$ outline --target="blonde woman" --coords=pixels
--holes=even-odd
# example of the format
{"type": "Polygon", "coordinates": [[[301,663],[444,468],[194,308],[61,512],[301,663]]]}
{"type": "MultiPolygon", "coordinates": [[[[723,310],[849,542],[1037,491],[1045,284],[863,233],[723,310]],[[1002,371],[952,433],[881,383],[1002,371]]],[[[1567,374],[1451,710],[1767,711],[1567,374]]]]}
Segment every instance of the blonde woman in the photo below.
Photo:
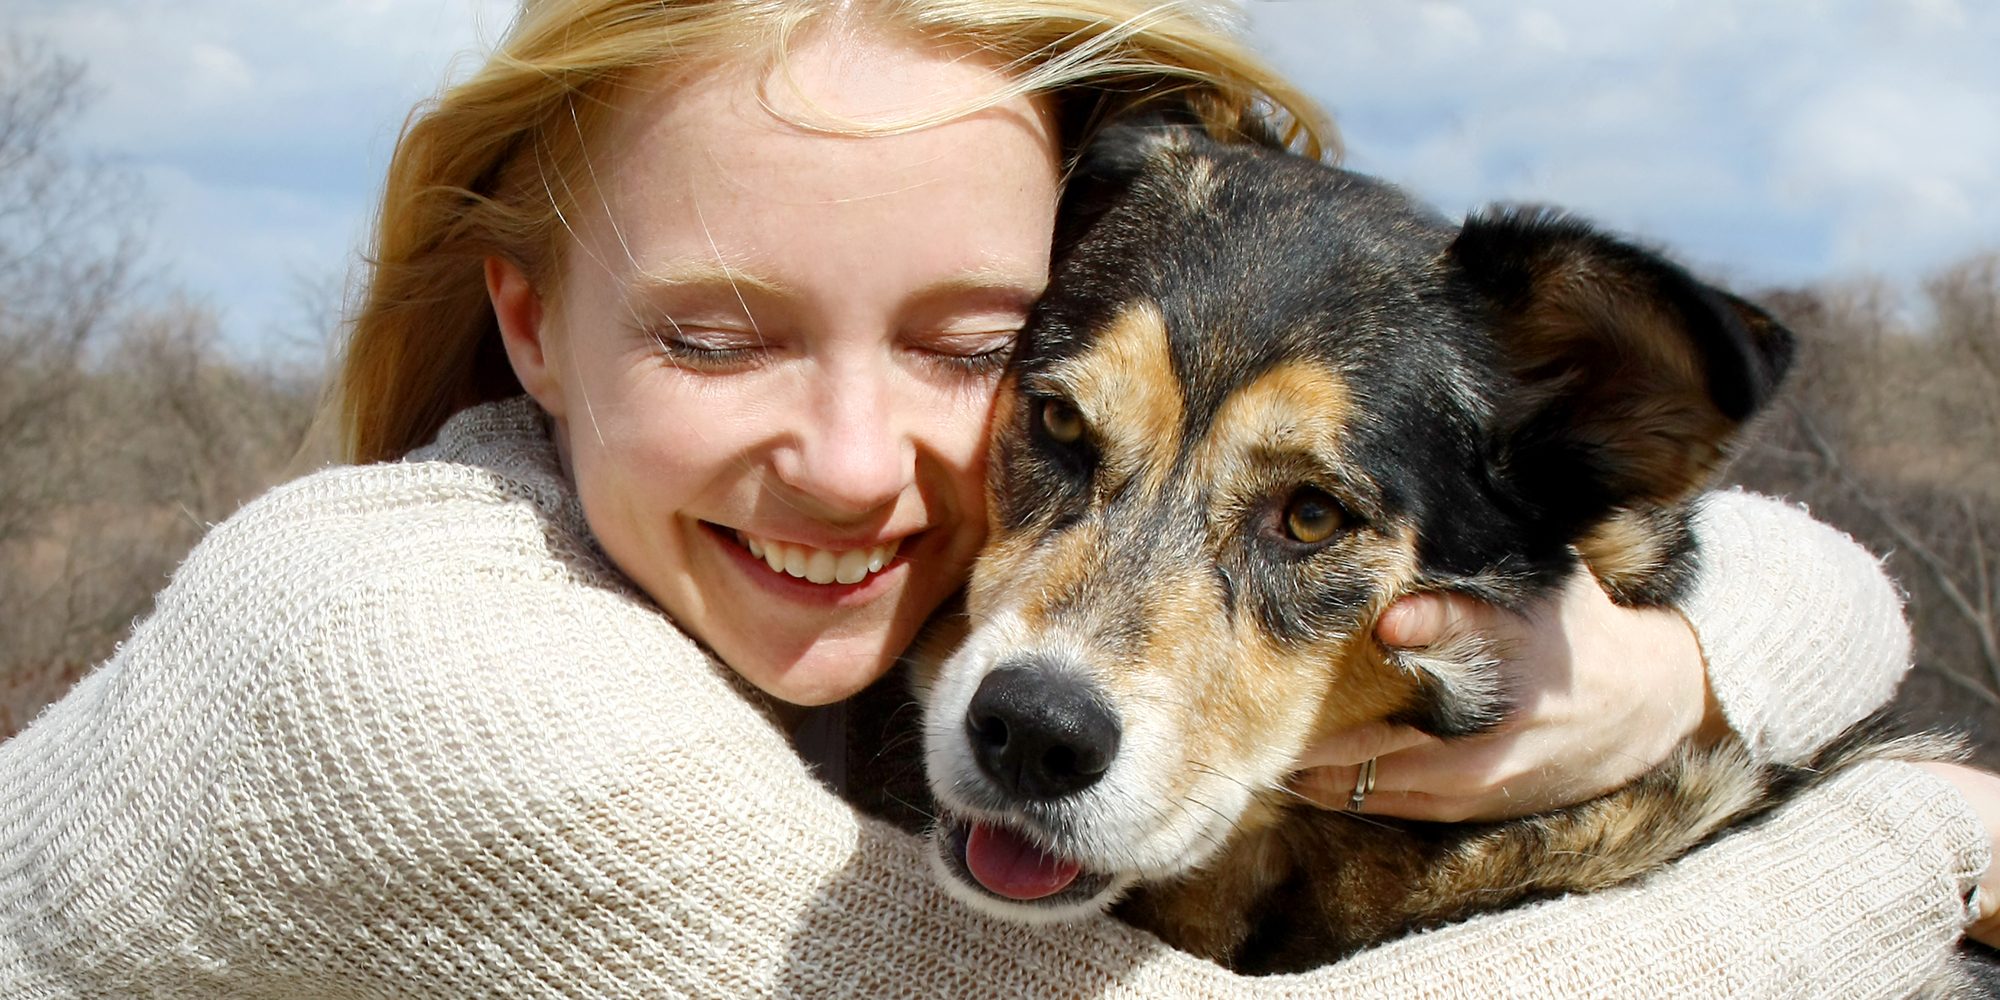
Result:
{"type": "MultiPolygon", "coordinates": [[[[274,489],[211,533],[120,652],[0,753],[0,995],[49,997],[870,996],[1656,995],[1786,991],[1879,996],[1906,989],[1952,945],[1987,857],[1985,833],[1947,780],[1889,763],[1859,768],[1645,885],[1471,921],[1299,977],[1244,981],[1106,919],[1053,929],[1001,925],[960,908],[933,885],[919,844],[841,804],[834,706],[880,676],[962,579],[981,540],[984,427],[999,368],[1044,279],[1063,162],[1094,120],[1174,90],[1228,136],[1269,115],[1309,150],[1329,139],[1317,113],[1194,5],[1105,0],[535,0],[480,72],[413,117],[390,169],[367,290],[338,389],[352,465],[274,489]]],[[[1796,756],[1887,696],[1908,652],[1895,597],[1865,552],[1781,504],[1736,495],[1713,500],[1702,524],[1716,570],[1680,617],[1619,611],[1588,585],[1529,622],[1445,600],[1414,601],[1384,628],[1420,644],[1450,615],[1574,653],[1521,664],[1547,695],[1499,738],[1467,752],[1388,733],[1348,733],[1314,761],[1336,769],[1368,755],[1408,764],[1402,811],[1492,815],[1496,797],[1586,795],[1700,725],[1733,725],[1766,754],[1796,756]]]]}

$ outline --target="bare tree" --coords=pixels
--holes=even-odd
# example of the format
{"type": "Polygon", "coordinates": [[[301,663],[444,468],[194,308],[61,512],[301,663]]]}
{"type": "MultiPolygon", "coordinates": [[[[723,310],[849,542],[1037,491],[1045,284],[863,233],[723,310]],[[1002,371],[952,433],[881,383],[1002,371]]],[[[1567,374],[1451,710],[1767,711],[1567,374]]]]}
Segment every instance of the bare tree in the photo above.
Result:
{"type": "Polygon", "coordinates": [[[1797,290],[1766,296],[1766,303],[1802,336],[1801,370],[1788,394],[1788,406],[1735,469],[1739,478],[1755,489],[1794,496],[1883,555],[1907,594],[1919,669],[1905,689],[1905,707],[1921,718],[1966,726],[1986,738],[1986,761],[2000,762],[2000,561],[2000,376],[2000,253],[1972,258],[1933,277],[1912,300],[1877,284],[1797,290]]]}
{"type": "Polygon", "coordinates": [[[68,503],[79,457],[64,438],[74,421],[87,349],[100,336],[122,292],[130,284],[136,238],[117,192],[128,190],[110,170],[66,153],[60,134],[86,102],[82,66],[17,37],[0,44],[0,560],[0,695],[0,736],[18,724],[8,710],[54,696],[81,668],[47,661],[32,635],[48,625],[48,609],[27,598],[64,571],[64,554],[45,545],[45,533],[68,503]]]}
{"type": "Polygon", "coordinates": [[[0,543],[21,538],[62,496],[51,492],[52,477],[38,473],[57,457],[52,437],[76,394],[87,347],[100,335],[133,275],[137,240],[130,180],[100,163],[70,156],[60,144],[61,131],[87,101],[81,65],[14,37],[0,47],[0,543]]]}
{"type": "Polygon", "coordinates": [[[80,65],[17,39],[0,48],[0,738],[5,738],[112,650],[207,527],[282,476],[312,416],[322,356],[301,353],[304,341],[324,338],[333,320],[318,316],[301,325],[312,333],[266,363],[223,348],[215,315],[154,282],[138,281],[141,205],[137,185],[124,174],[67,150],[61,138],[88,98],[80,65]]]}

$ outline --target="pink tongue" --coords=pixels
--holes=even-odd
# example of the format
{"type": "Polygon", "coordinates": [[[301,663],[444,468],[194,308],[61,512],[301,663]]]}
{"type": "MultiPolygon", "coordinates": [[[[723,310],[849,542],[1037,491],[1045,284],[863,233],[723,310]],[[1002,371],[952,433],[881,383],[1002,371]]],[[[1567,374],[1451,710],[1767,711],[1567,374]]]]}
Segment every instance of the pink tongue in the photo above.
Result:
{"type": "Polygon", "coordinates": [[[1057,893],[1075,880],[1081,869],[1079,864],[1050,855],[1010,831],[985,824],[975,824],[970,829],[966,845],[967,868],[987,890],[1014,900],[1031,900],[1057,893]]]}

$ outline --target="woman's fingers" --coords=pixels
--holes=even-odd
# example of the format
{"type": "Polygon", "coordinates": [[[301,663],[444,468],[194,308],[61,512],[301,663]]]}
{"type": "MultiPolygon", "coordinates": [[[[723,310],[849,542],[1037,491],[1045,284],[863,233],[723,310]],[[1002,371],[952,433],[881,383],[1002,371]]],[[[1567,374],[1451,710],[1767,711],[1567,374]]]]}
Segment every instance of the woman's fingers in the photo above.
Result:
{"type": "Polygon", "coordinates": [[[1394,648],[1432,647],[1474,634],[1505,657],[1511,709],[1501,726],[1478,737],[1443,742],[1384,725],[1354,727],[1309,749],[1299,763],[1310,770],[1296,786],[1302,795],[1334,809],[1351,805],[1362,762],[1377,758],[1373,789],[1362,795],[1358,812],[1429,820],[1500,819],[1574,802],[1616,787],[1659,761],[1703,718],[1705,679],[1698,645],[1686,621],[1670,611],[1638,611],[1614,605],[1593,576],[1578,571],[1560,593],[1519,615],[1453,592],[1405,595],[1383,612],[1374,629],[1379,641],[1394,648]]]}
{"type": "MultiPolygon", "coordinates": [[[[1343,744],[1348,753],[1316,755],[1316,759],[1332,761],[1351,754],[1355,748],[1380,747],[1371,783],[1355,812],[1436,821],[1509,818],[1584,798],[1596,790],[1575,788],[1575,778],[1538,768],[1536,754],[1517,737],[1504,733],[1447,742],[1403,727],[1358,726],[1321,745],[1343,744]]],[[[1297,772],[1290,786],[1294,792],[1326,808],[1348,810],[1362,778],[1362,763],[1370,757],[1360,757],[1353,763],[1325,763],[1297,772]]]]}
{"type": "Polygon", "coordinates": [[[1376,759],[1378,775],[1381,758],[1436,742],[1435,738],[1408,727],[1377,722],[1360,725],[1334,734],[1308,748],[1297,763],[1298,771],[1290,782],[1293,791],[1325,808],[1346,809],[1360,780],[1364,762],[1376,759]]]}
{"type": "Polygon", "coordinates": [[[1327,765],[1299,771],[1291,776],[1288,786],[1292,792],[1318,806],[1330,810],[1347,809],[1358,778],[1359,766],[1327,765]]]}
{"type": "Polygon", "coordinates": [[[1413,648],[1433,644],[1444,634],[1449,614],[1445,595],[1434,593],[1421,593],[1403,597],[1394,602],[1378,619],[1375,630],[1377,638],[1384,644],[1392,647],[1413,648]]]}
{"type": "Polygon", "coordinates": [[[1465,799],[1441,797],[1413,791],[1390,791],[1373,793],[1366,797],[1362,808],[1354,811],[1369,815],[1395,818],[1448,823],[1462,822],[1484,814],[1478,803],[1465,799]]]}
{"type": "Polygon", "coordinates": [[[1308,747],[1294,766],[1302,770],[1328,766],[1357,765],[1372,758],[1378,758],[1429,743],[1436,742],[1435,738],[1408,727],[1393,725],[1386,722],[1376,722],[1359,725],[1336,733],[1308,747]]]}
{"type": "Polygon", "coordinates": [[[1436,644],[1467,631],[1478,632],[1490,627],[1493,608],[1457,593],[1426,592],[1407,595],[1394,602],[1379,618],[1375,629],[1377,638],[1385,645],[1402,648],[1419,648],[1436,644]]]}
{"type": "MultiPolygon", "coordinates": [[[[1437,819],[1477,814],[1478,802],[1443,785],[1458,783],[1436,772],[1436,760],[1466,762],[1463,745],[1453,746],[1410,728],[1379,723],[1355,727],[1321,743],[1310,757],[1321,762],[1295,773],[1290,789],[1322,807],[1412,818],[1437,819]],[[1374,760],[1373,772],[1364,780],[1366,761],[1374,760]],[[1353,806],[1356,789],[1362,790],[1360,807],[1353,806]]],[[[1484,790],[1491,784],[1474,778],[1470,786],[1484,790]]]]}
{"type": "Polygon", "coordinates": [[[1483,799],[1441,795],[1412,789],[1383,788],[1381,782],[1390,762],[1379,762],[1374,788],[1363,793],[1358,808],[1353,801],[1363,771],[1360,766],[1331,765],[1295,773],[1289,787],[1294,793],[1325,809],[1399,818],[1445,822],[1456,822],[1495,811],[1483,799]]]}

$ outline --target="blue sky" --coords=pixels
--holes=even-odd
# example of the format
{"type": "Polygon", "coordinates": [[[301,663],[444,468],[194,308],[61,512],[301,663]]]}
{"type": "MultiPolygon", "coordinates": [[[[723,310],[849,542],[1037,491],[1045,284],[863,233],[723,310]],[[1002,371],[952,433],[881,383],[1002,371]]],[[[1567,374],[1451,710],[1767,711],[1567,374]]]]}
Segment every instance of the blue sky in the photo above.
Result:
{"type": "MultiPolygon", "coordinates": [[[[1879,275],[1901,283],[2000,242],[2000,4],[1989,0],[1486,0],[1251,0],[1247,23],[1259,45],[1337,113],[1353,166],[1399,181],[1453,213],[1502,199],[1560,204],[1669,248],[1697,267],[1745,286],[1879,275]]],[[[296,284],[337,280],[355,255],[395,133],[409,108],[504,30],[513,0],[8,0],[0,30],[38,38],[87,63],[98,97],[70,134],[75,144],[118,160],[140,176],[155,211],[147,226],[150,258],[162,276],[218,310],[232,341],[251,345],[301,321],[296,284]]]]}

